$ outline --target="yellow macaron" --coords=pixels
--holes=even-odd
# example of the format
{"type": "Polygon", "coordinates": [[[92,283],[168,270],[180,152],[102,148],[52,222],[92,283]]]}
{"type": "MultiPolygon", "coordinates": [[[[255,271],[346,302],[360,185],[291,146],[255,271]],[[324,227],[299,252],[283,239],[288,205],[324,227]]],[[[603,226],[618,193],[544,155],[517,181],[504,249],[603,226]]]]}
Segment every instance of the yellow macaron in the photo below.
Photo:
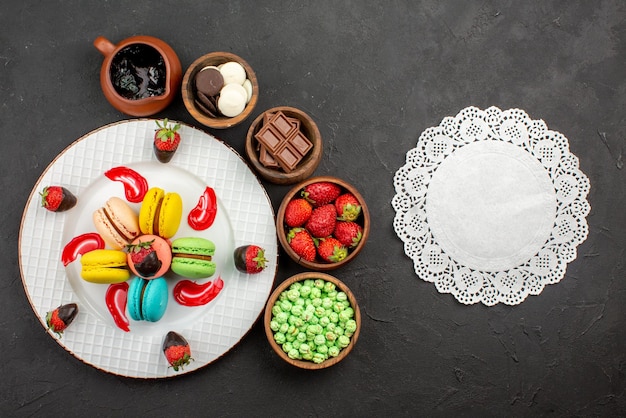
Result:
{"type": "Polygon", "coordinates": [[[156,187],[152,187],[146,194],[142,202],[139,215],[139,225],[140,229],[143,234],[152,234],[163,238],[168,239],[174,236],[178,230],[181,221],[183,208],[182,199],[178,193],[165,193],[163,189],[156,187]]]}
{"type": "Polygon", "coordinates": [[[126,281],[130,278],[130,272],[128,269],[126,252],[118,250],[104,249],[97,249],[85,253],[81,258],[81,277],[86,281],[94,283],[103,284],[118,283],[126,281]]]}

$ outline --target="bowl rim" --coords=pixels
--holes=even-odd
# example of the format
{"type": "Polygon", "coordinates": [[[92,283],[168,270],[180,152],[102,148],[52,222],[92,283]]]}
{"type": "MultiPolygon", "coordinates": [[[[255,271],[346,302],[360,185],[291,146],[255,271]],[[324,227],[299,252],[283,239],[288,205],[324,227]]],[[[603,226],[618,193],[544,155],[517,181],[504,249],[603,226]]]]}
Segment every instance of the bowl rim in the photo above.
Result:
{"type": "Polygon", "coordinates": [[[246,135],[245,150],[248,159],[253,167],[262,177],[268,181],[279,184],[292,184],[304,180],[312,175],[321,162],[323,150],[323,146],[321,134],[317,125],[313,119],[307,113],[300,109],[289,106],[277,106],[264,111],[256,117],[249,127],[246,135]],[[307,123],[312,131],[308,139],[312,142],[313,147],[305,157],[305,161],[299,165],[289,173],[265,167],[259,160],[255,147],[255,141],[254,137],[255,133],[261,124],[265,114],[278,112],[279,111],[297,117],[303,122],[307,123]]]}
{"type": "Polygon", "coordinates": [[[181,91],[183,102],[187,110],[195,120],[208,127],[219,129],[225,129],[236,125],[242,122],[249,117],[255,107],[258,100],[259,90],[258,80],[254,71],[248,62],[238,55],[228,52],[217,51],[208,53],[197,58],[186,70],[182,80],[181,91]],[[250,81],[252,85],[252,96],[241,114],[231,118],[225,117],[213,118],[200,111],[195,104],[195,100],[193,90],[193,78],[204,66],[224,63],[231,61],[235,61],[242,65],[246,71],[247,77],[250,81]]]}
{"type": "Polygon", "coordinates": [[[346,181],[334,176],[315,176],[307,179],[293,186],[286,194],[283,198],[276,214],[276,229],[280,244],[289,257],[298,264],[308,269],[319,271],[327,271],[336,269],[350,262],[358,255],[365,245],[370,233],[370,214],[366,203],[363,197],[355,187],[346,181]],[[284,213],[288,203],[301,189],[310,184],[324,181],[331,182],[339,185],[353,194],[361,204],[361,215],[363,219],[363,231],[361,239],[358,246],[351,251],[345,259],[339,262],[333,263],[312,262],[305,260],[298,256],[289,245],[284,229],[284,213]]]}
{"type": "Polygon", "coordinates": [[[264,327],[266,336],[269,343],[273,350],[285,361],[290,364],[303,369],[314,370],[323,369],[334,365],[340,362],[351,352],[359,337],[361,328],[361,315],[357,300],[350,288],[342,281],[336,277],[326,273],[313,271],[303,272],[291,276],[281,283],[276,288],[271,294],[267,301],[264,316],[264,327]],[[342,349],[337,357],[331,357],[319,364],[305,360],[291,359],[274,340],[274,331],[271,330],[270,323],[272,316],[272,308],[281,293],[295,282],[317,278],[332,282],[346,294],[355,314],[354,317],[357,327],[350,339],[349,345],[342,349]]]}

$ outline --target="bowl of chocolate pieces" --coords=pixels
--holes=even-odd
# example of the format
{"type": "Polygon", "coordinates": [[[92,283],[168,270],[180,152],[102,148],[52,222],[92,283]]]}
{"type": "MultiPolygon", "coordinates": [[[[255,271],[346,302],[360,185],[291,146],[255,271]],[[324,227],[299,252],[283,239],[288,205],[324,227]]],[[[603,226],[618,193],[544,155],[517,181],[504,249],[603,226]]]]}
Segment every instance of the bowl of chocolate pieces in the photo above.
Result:
{"type": "Polygon", "coordinates": [[[219,129],[225,129],[239,124],[249,116],[257,103],[259,91],[257,78],[251,66],[242,58],[234,54],[226,52],[212,52],[197,59],[190,65],[184,75],[181,88],[184,104],[190,114],[199,122],[208,127],[219,129]]]}
{"type": "Polygon", "coordinates": [[[320,131],[311,117],[304,112],[296,108],[285,106],[270,108],[258,116],[249,127],[246,138],[245,151],[250,163],[260,176],[270,182],[277,184],[292,184],[302,181],[311,176],[321,161],[323,146],[320,131]]]}

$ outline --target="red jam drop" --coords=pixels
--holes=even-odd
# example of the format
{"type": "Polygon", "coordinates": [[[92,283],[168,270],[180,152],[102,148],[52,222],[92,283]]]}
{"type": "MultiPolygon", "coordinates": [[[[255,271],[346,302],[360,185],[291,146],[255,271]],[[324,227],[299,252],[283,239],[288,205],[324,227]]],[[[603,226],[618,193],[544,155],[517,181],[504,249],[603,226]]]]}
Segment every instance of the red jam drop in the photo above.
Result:
{"type": "Polygon", "coordinates": [[[200,306],[205,305],[214,299],[219,294],[223,287],[224,283],[220,276],[215,281],[202,284],[199,284],[190,280],[182,280],[178,282],[174,288],[173,293],[175,300],[180,304],[184,306],[200,306]]]}
{"type": "Polygon", "coordinates": [[[134,203],[141,203],[148,189],[148,182],[144,177],[135,171],[125,166],[119,166],[109,169],[105,174],[106,177],[114,181],[118,181],[122,183],[124,187],[124,190],[127,201],[134,203]]]}
{"type": "Polygon", "coordinates": [[[207,186],[204,192],[200,197],[198,202],[195,208],[191,210],[188,216],[188,225],[195,230],[204,230],[210,227],[214,222],[217,212],[217,200],[215,192],[211,187],[207,186]]]}
{"type": "Polygon", "coordinates": [[[105,296],[106,305],[116,325],[125,332],[130,332],[129,321],[126,315],[127,297],[129,286],[127,282],[121,282],[112,284],[108,286],[105,296]]]}
{"type": "Polygon", "coordinates": [[[75,260],[79,256],[96,249],[104,249],[105,245],[104,241],[98,233],[86,233],[75,237],[69,242],[65,246],[63,250],[61,259],[64,266],[66,266],[75,260]]]}

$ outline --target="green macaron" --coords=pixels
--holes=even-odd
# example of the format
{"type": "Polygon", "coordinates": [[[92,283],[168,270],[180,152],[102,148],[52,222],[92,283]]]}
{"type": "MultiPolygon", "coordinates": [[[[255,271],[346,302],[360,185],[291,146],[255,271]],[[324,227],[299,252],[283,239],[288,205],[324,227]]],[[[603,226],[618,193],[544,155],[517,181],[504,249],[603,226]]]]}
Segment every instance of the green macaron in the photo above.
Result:
{"type": "Polygon", "coordinates": [[[216,266],[212,259],[215,252],[215,244],[211,241],[207,239],[199,237],[186,237],[177,239],[172,242],[172,257],[171,270],[177,274],[186,278],[197,279],[206,278],[212,276],[215,272],[216,266]]]}

